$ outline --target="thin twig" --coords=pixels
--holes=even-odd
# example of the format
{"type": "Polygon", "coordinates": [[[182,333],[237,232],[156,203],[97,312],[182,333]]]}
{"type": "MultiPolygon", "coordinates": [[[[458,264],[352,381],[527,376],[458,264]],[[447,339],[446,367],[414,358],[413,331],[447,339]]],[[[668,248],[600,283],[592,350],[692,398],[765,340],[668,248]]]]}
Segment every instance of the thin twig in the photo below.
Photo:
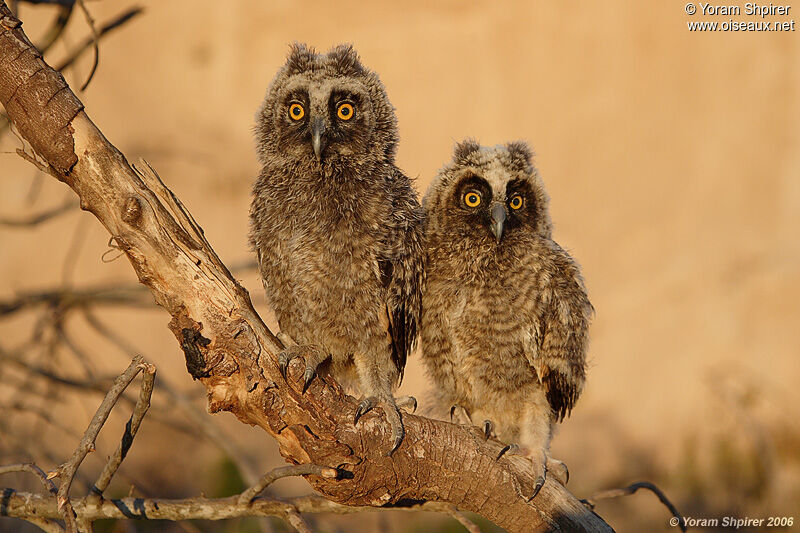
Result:
{"type": "Polygon", "coordinates": [[[53,482],[41,468],[32,463],[22,463],[6,466],[0,466],[0,475],[16,472],[27,472],[32,474],[39,478],[46,490],[55,496],[57,494],[58,490],[53,482]]]}
{"type": "MultiPolygon", "coordinates": [[[[32,474],[39,478],[45,488],[51,495],[56,496],[58,491],[56,486],[43,470],[33,463],[21,463],[0,468],[0,475],[8,473],[21,472],[27,472],[32,474]]],[[[61,533],[63,530],[59,525],[45,518],[30,516],[23,519],[35,525],[41,529],[49,533],[61,533]]]]}
{"type": "Polygon", "coordinates": [[[71,211],[77,207],[78,203],[71,199],[57,206],[34,214],[16,218],[10,217],[0,217],[0,226],[4,226],[21,228],[26,227],[32,227],[52,219],[66,212],[71,211]]]}
{"type": "MultiPolygon", "coordinates": [[[[0,347],[0,358],[24,369],[31,375],[36,375],[56,384],[81,391],[105,394],[113,381],[113,377],[102,377],[84,380],[69,378],[55,373],[47,369],[29,362],[23,358],[9,352],[0,347]]],[[[207,433],[202,426],[199,431],[194,425],[184,424],[162,415],[151,413],[151,419],[172,429],[194,437],[207,433]]],[[[37,391],[30,383],[23,387],[13,382],[7,382],[8,385],[13,387],[20,391],[24,391],[29,394],[38,394],[48,401],[52,401],[52,394],[37,391]]],[[[136,402],[124,393],[120,399],[128,405],[134,406],[136,402]]],[[[226,453],[231,454],[231,449],[223,449],[226,453]]],[[[258,479],[254,475],[253,480],[258,479]]],[[[164,390],[163,382],[161,389],[164,390]]],[[[219,437],[224,440],[223,436],[219,437]]]]}
{"type": "MultiPolygon", "coordinates": [[[[42,172],[50,175],[59,179],[60,179],[58,175],[50,166],[40,162],[34,155],[29,154],[23,149],[18,149],[15,150],[17,154],[28,162],[32,164],[38,168],[42,172]]],[[[8,124],[11,124],[10,120],[8,124]]],[[[12,132],[14,131],[12,128],[12,132]]]]}
{"type": "Polygon", "coordinates": [[[74,9],[74,1],[73,1],[65,5],[59,5],[57,15],[53,23],[46,33],[41,42],[36,45],[41,54],[45,54],[50,47],[61,37],[74,9]]]}
{"type": "Polygon", "coordinates": [[[299,533],[312,533],[311,529],[305,522],[300,515],[296,510],[290,510],[286,512],[285,517],[286,521],[299,533]]]}
{"type": "Polygon", "coordinates": [[[149,408],[151,396],[153,391],[156,369],[153,365],[145,365],[144,369],[139,398],[135,406],[132,414],[127,424],[119,446],[115,452],[109,459],[98,479],[90,490],[89,501],[99,499],[108,486],[112,478],[126,456],[132,444],[141,423],[149,408]]]}
{"type": "Polygon", "coordinates": [[[448,505],[449,509],[445,511],[445,512],[464,526],[465,529],[470,533],[481,533],[479,526],[470,520],[467,516],[462,513],[453,505],[448,505]]]}
{"type": "Polygon", "coordinates": [[[89,305],[119,305],[140,308],[154,308],[155,304],[146,290],[140,285],[117,284],[113,286],[98,286],[76,289],[59,288],[37,292],[20,292],[16,298],[5,301],[0,301],[0,316],[20,311],[27,308],[39,305],[47,305],[54,308],[58,308],[62,313],[72,307],[83,307],[89,305]]]}
{"type": "Polygon", "coordinates": [[[75,521],[75,513],[69,497],[69,491],[76,472],[81,463],[88,453],[95,450],[95,441],[100,430],[105,423],[113,408],[126,388],[139,372],[147,367],[142,357],[136,356],[130,365],[114,382],[91,421],[78,446],[69,460],[58,468],[52,475],[59,477],[61,481],[58,492],[58,504],[63,513],[67,526],[67,530],[73,533],[77,531],[77,525],[75,521]]]}
{"type": "MultiPolygon", "coordinates": [[[[159,381],[159,391],[164,392],[169,398],[172,406],[177,407],[182,410],[193,426],[198,430],[233,461],[247,484],[254,485],[261,475],[261,471],[256,471],[252,464],[244,460],[245,454],[235,443],[233,439],[227,438],[216,424],[216,419],[208,416],[206,412],[193,403],[190,397],[181,391],[163,377],[159,381]]],[[[94,330],[113,344],[129,359],[134,354],[142,352],[127,341],[105,324],[91,312],[89,308],[83,308],[82,312],[87,322],[94,330]]]]}
{"type": "Polygon", "coordinates": [[[650,491],[656,495],[662,504],[666,506],[673,516],[678,519],[679,526],[683,532],[686,532],[686,526],[683,518],[681,514],[662,491],[656,486],[649,482],[636,482],[624,488],[612,489],[598,492],[587,499],[581,501],[591,509],[594,510],[597,501],[599,500],[615,498],[623,496],[632,495],[640,489],[645,489],[650,491]]]}
{"type": "Polygon", "coordinates": [[[239,498],[238,503],[243,505],[248,503],[255,499],[267,486],[280,479],[287,477],[294,476],[315,475],[326,478],[333,479],[337,477],[338,471],[334,468],[326,467],[310,464],[288,466],[277,468],[269,472],[260,479],[259,482],[242,493],[239,498]]]}
{"type": "Polygon", "coordinates": [[[33,415],[40,418],[45,421],[48,425],[61,431],[73,438],[81,438],[73,429],[54,418],[51,410],[31,405],[26,405],[19,402],[15,402],[10,404],[0,403],[0,412],[6,413],[11,412],[19,412],[33,415]]]}
{"type": "MultiPolygon", "coordinates": [[[[137,6],[127,10],[113,18],[101,27],[98,31],[98,39],[102,39],[106,35],[112,31],[120,27],[144,11],[142,7],[137,6]]],[[[89,38],[82,43],[63,61],[56,67],[56,70],[62,71],[72,65],[75,61],[81,57],[86,50],[93,46],[94,38],[89,38]]]]}
{"type": "Polygon", "coordinates": [[[84,15],[87,23],[90,28],[92,35],[92,46],[94,51],[92,68],[87,78],[80,88],[79,90],[83,91],[87,88],[95,73],[99,62],[99,34],[95,26],[95,22],[89,11],[85,5],[84,0],[76,0],[84,15]]]}

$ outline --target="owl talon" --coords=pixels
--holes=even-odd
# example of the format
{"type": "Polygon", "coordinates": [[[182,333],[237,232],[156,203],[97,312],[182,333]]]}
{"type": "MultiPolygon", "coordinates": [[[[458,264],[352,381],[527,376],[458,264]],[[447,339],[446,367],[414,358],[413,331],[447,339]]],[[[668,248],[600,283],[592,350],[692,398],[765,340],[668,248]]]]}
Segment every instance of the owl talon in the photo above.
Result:
{"type": "Polygon", "coordinates": [[[414,413],[418,406],[417,400],[412,396],[404,396],[396,399],[396,406],[401,409],[414,413]]]}
{"type": "Polygon", "coordinates": [[[489,420],[484,420],[484,421],[482,426],[484,435],[487,440],[491,437],[494,428],[493,423],[489,420]]]}
{"type": "Polygon", "coordinates": [[[393,444],[387,455],[387,456],[391,457],[394,452],[398,449],[404,438],[405,432],[400,413],[393,400],[390,402],[386,402],[385,406],[385,410],[392,432],[393,440],[393,444]]]}
{"type": "Polygon", "coordinates": [[[376,402],[373,397],[367,397],[362,400],[359,404],[355,413],[354,418],[354,425],[357,424],[361,416],[370,411],[374,406],[376,402]]]}
{"type": "Polygon", "coordinates": [[[383,401],[379,400],[375,397],[367,397],[360,402],[356,410],[354,418],[354,425],[363,415],[371,410],[380,403],[383,408],[390,426],[393,439],[392,446],[386,456],[390,456],[395,452],[402,442],[405,434],[400,413],[394,399],[383,401]]]}
{"type": "Polygon", "coordinates": [[[287,377],[288,368],[289,364],[294,355],[286,352],[289,350],[285,350],[279,354],[278,359],[278,364],[280,372],[285,381],[287,377]]]}
{"type": "Polygon", "coordinates": [[[450,409],[450,419],[451,423],[455,423],[461,425],[472,426],[472,422],[470,418],[469,414],[465,408],[459,405],[453,405],[450,409]]]}
{"type": "Polygon", "coordinates": [[[288,368],[292,360],[296,358],[303,358],[306,364],[303,376],[303,386],[302,390],[304,394],[316,376],[316,368],[329,356],[317,347],[310,345],[306,346],[294,345],[287,348],[278,354],[278,362],[279,370],[284,379],[288,381],[288,368]]]}
{"type": "Polygon", "coordinates": [[[546,479],[544,475],[543,476],[539,476],[536,480],[534,487],[533,493],[532,494],[527,500],[527,501],[531,501],[532,500],[537,496],[544,484],[546,479]]]}
{"type": "Polygon", "coordinates": [[[541,459],[536,459],[531,455],[529,456],[533,464],[534,468],[540,470],[539,475],[535,481],[533,491],[530,497],[528,497],[528,501],[530,501],[537,496],[542,487],[546,481],[547,477],[547,465],[548,457],[546,451],[542,450],[542,454],[541,459]]]}
{"type": "Polygon", "coordinates": [[[547,472],[551,474],[553,478],[560,482],[563,486],[568,483],[570,475],[567,465],[561,461],[548,456],[547,461],[547,472]]]}
{"type": "Polygon", "coordinates": [[[499,460],[503,455],[507,454],[511,455],[518,454],[520,449],[517,444],[510,444],[504,446],[500,451],[497,456],[495,460],[499,460]]]}
{"type": "Polygon", "coordinates": [[[312,382],[316,375],[316,369],[310,366],[307,366],[304,373],[304,377],[303,394],[304,394],[312,382]]]}

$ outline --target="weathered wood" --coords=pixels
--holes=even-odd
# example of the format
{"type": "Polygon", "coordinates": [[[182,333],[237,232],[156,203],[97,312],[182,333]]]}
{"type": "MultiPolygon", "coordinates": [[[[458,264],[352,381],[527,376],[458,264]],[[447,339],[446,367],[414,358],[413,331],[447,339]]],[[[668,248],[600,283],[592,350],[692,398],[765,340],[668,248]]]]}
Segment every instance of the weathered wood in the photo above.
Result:
{"type": "Polygon", "coordinates": [[[354,506],[401,505],[419,501],[445,502],[482,515],[510,531],[612,531],[604,522],[555,481],[548,481],[534,501],[526,501],[535,477],[527,461],[515,455],[496,460],[501,444],[465,427],[405,414],[406,439],[391,458],[386,456],[391,438],[380,408],[366,414],[356,427],[352,423],[356,402],[326,375],[314,381],[306,393],[302,394],[302,363],[296,360],[290,368],[288,383],[282,379],[274,358],[283,347],[255,312],[246,290],[239,285],[211,248],[198,225],[148,165],[132,166],[89,119],[78,100],[58,73],[52,70],[35,51],[4,2],[0,1],[0,99],[15,126],[38,154],[79,197],[81,208],[95,215],[129,259],[140,281],[150,289],[156,301],[173,317],[168,325],[185,353],[188,372],[207,387],[209,411],[230,411],[245,423],[260,426],[278,441],[282,455],[293,464],[311,463],[336,468],[344,473],[338,480],[310,475],[306,478],[316,490],[334,502],[354,506]]]}

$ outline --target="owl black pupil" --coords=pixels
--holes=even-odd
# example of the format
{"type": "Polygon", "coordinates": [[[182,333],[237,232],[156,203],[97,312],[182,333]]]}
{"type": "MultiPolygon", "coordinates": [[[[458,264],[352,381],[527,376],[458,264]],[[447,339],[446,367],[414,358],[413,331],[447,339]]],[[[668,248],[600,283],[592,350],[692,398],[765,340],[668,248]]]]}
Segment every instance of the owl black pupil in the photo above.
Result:
{"type": "Polygon", "coordinates": [[[300,113],[300,108],[298,107],[294,107],[292,111],[292,114],[296,116],[298,116],[300,113]]]}
{"type": "Polygon", "coordinates": [[[350,111],[348,107],[342,107],[341,112],[342,115],[344,116],[348,116],[350,113],[350,111]]]}

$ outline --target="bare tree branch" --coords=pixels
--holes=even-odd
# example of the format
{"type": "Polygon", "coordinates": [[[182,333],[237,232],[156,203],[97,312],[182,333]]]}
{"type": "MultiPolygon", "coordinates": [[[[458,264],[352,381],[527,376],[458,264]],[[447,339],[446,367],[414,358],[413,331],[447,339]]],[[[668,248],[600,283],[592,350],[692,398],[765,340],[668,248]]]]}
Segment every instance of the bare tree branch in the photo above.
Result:
{"type": "Polygon", "coordinates": [[[645,489],[655,494],[663,505],[667,507],[674,517],[678,519],[679,526],[684,533],[688,530],[685,521],[680,513],[663,492],[655,485],[649,482],[636,482],[624,488],[611,489],[598,492],[593,495],[589,498],[582,501],[593,510],[597,501],[605,499],[610,499],[633,494],[640,489],[645,489]]]}
{"type": "Polygon", "coordinates": [[[80,92],[86,89],[93,78],[99,63],[99,34],[95,26],[94,20],[89,11],[85,5],[84,0],[76,0],[83,13],[92,35],[92,46],[94,54],[92,66],[87,78],[80,88],[80,92]]]}
{"type": "MultiPolygon", "coordinates": [[[[121,13],[101,26],[97,33],[97,40],[99,41],[109,33],[125,24],[135,17],[143,13],[144,9],[140,7],[136,6],[121,13]]],[[[70,53],[68,57],[61,62],[56,68],[56,70],[62,71],[70,66],[87,50],[92,47],[95,40],[94,35],[84,41],[70,53]]]]}
{"type": "Polygon", "coordinates": [[[126,426],[125,432],[116,451],[109,459],[105,467],[90,491],[89,500],[99,499],[108,486],[112,478],[127,454],[140,425],[150,405],[150,400],[153,390],[155,375],[155,366],[145,366],[139,399],[126,426]]]}
{"type": "MultiPolygon", "coordinates": [[[[83,106],[58,73],[49,68],[24,34],[18,21],[0,0],[0,101],[22,136],[59,177],[79,195],[82,208],[92,213],[102,222],[159,304],[173,317],[169,325],[184,353],[188,372],[206,386],[210,412],[230,411],[243,422],[260,426],[277,440],[282,454],[292,463],[323,465],[345,473],[335,479],[309,475],[306,480],[332,502],[361,507],[406,506],[409,501],[438,502],[478,513],[510,531],[612,531],[607,525],[555,480],[549,480],[535,499],[527,501],[536,477],[529,461],[516,455],[496,459],[502,444],[468,428],[409,414],[405,415],[406,438],[392,457],[387,457],[388,429],[380,409],[370,412],[355,426],[352,419],[357,403],[326,375],[314,381],[304,394],[300,360],[290,366],[288,380],[283,380],[275,359],[283,346],[256,314],[248,295],[213,251],[195,220],[147,164],[131,168],[125,158],[102,134],[83,111],[83,106]]],[[[190,507],[170,506],[168,501],[135,500],[106,508],[107,503],[75,507],[84,521],[102,509],[104,517],[121,517],[128,513],[155,518],[170,510],[172,518],[184,519],[202,511],[216,519],[243,512],[234,497],[220,501],[203,500],[190,507]]],[[[288,517],[302,508],[258,499],[250,504],[272,506],[288,517]]]]}
{"type": "Polygon", "coordinates": [[[55,496],[58,489],[47,474],[34,464],[30,463],[22,463],[8,466],[0,466],[0,475],[17,472],[27,472],[32,474],[39,478],[46,490],[55,496]]]}
{"type": "MultiPolygon", "coordinates": [[[[147,373],[154,374],[155,368],[145,363],[140,356],[135,358],[127,369],[114,382],[91,421],[78,446],[70,459],[55,470],[48,477],[60,477],[60,483],[57,497],[59,508],[63,509],[68,532],[73,533],[78,531],[78,527],[75,521],[76,517],[69,495],[71,485],[78,468],[88,453],[95,450],[95,442],[100,430],[105,423],[113,408],[126,388],[139,372],[143,370],[147,373]]],[[[152,390],[152,382],[149,389],[152,390]]]]}
{"type": "Polygon", "coordinates": [[[242,493],[238,501],[239,504],[247,504],[253,500],[268,486],[279,479],[290,476],[314,475],[331,479],[337,478],[338,473],[336,469],[310,464],[282,467],[269,472],[261,478],[257,484],[242,493]]]}
{"type": "Polygon", "coordinates": [[[8,217],[0,217],[0,226],[19,227],[33,227],[56,217],[77,207],[77,203],[72,199],[69,200],[53,208],[37,213],[23,217],[16,218],[8,217]]]}
{"type": "Polygon", "coordinates": [[[46,33],[41,42],[37,43],[37,47],[43,55],[49,50],[49,49],[61,36],[68,23],[74,8],[74,2],[71,3],[59,5],[57,14],[51,26],[46,33]]]}

